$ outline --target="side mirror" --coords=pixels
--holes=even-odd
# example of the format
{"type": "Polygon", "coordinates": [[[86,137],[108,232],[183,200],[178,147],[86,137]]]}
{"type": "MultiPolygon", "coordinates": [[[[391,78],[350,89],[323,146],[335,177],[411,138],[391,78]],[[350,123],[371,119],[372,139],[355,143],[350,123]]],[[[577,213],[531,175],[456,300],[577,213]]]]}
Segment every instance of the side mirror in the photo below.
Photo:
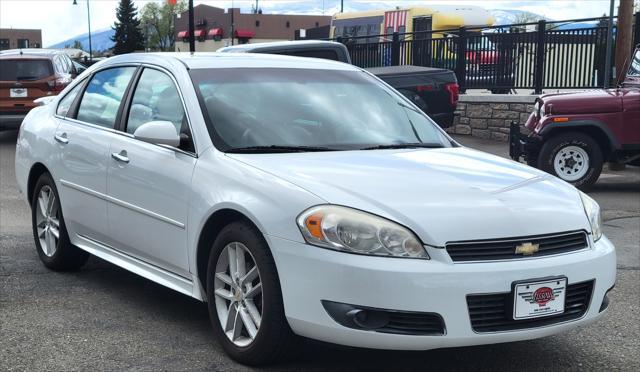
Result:
{"type": "Polygon", "coordinates": [[[154,144],[162,144],[177,147],[180,145],[180,137],[176,132],[176,128],[170,121],[151,121],[141,125],[134,131],[134,137],[142,141],[154,144]]]}

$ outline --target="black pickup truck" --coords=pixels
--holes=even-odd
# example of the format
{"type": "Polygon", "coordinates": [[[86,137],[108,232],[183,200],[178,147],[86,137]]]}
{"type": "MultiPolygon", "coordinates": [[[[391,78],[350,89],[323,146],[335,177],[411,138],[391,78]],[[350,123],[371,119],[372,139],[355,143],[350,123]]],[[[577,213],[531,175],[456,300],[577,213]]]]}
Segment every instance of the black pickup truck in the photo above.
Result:
{"type": "MultiPolygon", "coordinates": [[[[443,128],[451,126],[458,99],[459,88],[455,74],[451,70],[407,65],[403,66],[397,66],[366,68],[366,70],[377,76],[411,100],[443,128]]],[[[345,45],[336,42],[312,40],[308,41],[294,41],[245,44],[221,48],[217,52],[256,53],[264,53],[328,59],[351,64],[351,59],[345,45]]]]}

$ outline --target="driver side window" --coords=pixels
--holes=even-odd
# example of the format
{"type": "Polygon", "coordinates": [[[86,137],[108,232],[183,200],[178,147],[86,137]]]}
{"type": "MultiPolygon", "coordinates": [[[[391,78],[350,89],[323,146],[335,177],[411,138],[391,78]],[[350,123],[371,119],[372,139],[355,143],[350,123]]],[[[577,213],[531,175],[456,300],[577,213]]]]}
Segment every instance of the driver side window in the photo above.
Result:
{"type": "Polygon", "coordinates": [[[141,75],[134,92],[129,110],[126,128],[126,132],[132,134],[143,124],[153,121],[169,121],[175,126],[176,133],[182,137],[180,148],[186,151],[194,152],[194,148],[192,143],[190,130],[179,93],[171,78],[166,74],[160,71],[150,68],[145,68],[141,75]]]}

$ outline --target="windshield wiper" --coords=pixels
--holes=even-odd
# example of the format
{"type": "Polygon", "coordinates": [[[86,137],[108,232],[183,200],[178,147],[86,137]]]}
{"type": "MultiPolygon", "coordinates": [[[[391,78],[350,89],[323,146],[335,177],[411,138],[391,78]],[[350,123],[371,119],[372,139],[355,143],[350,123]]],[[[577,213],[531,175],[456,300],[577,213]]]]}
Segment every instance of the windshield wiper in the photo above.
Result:
{"type": "Polygon", "coordinates": [[[276,145],[270,145],[266,146],[255,146],[232,148],[226,151],[230,153],[270,153],[293,152],[310,152],[333,151],[338,151],[338,149],[331,148],[327,147],[315,146],[298,146],[276,145]]]}
{"type": "Polygon", "coordinates": [[[399,144],[384,144],[378,145],[362,148],[359,150],[368,150],[389,149],[394,149],[417,148],[440,148],[445,147],[439,143],[401,143],[399,144]]]}
{"type": "Polygon", "coordinates": [[[19,81],[32,80],[36,80],[39,78],[35,76],[19,76],[15,78],[17,79],[15,80],[19,81]]]}

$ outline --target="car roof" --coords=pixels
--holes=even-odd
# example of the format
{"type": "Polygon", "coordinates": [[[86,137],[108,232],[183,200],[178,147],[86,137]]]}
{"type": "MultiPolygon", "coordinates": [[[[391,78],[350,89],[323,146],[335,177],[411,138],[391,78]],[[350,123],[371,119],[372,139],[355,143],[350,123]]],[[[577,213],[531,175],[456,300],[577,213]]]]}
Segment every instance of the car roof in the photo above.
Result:
{"type": "Polygon", "coordinates": [[[256,50],[263,50],[287,48],[289,49],[304,48],[311,46],[321,46],[329,48],[344,48],[343,44],[337,42],[321,40],[300,40],[298,41],[282,41],[237,45],[225,47],[220,49],[219,52],[236,52],[256,50]]]}
{"type": "Polygon", "coordinates": [[[171,60],[181,63],[189,69],[232,68],[284,68],[338,70],[349,70],[360,71],[360,68],[344,63],[321,59],[263,54],[239,53],[199,52],[194,53],[180,52],[172,52],[170,53],[135,53],[115,56],[99,62],[99,66],[128,63],[150,63],[162,66],[168,64],[171,60]]]}
{"type": "Polygon", "coordinates": [[[40,57],[49,58],[59,54],[64,54],[64,52],[59,50],[53,49],[27,48],[23,49],[13,49],[0,51],[0,58],[4,57],[17,58],[36,58],[40,57]]]}

